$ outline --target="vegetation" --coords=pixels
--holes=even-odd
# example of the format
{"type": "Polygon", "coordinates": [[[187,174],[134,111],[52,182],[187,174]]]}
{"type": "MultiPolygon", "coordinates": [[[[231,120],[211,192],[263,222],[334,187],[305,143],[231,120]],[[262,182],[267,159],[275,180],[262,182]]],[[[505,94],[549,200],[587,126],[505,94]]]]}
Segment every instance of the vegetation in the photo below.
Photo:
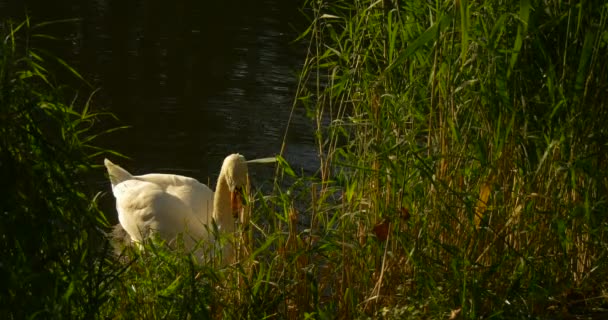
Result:
{"type": "Polygon", "coordinates": [[[317,124],[320,171],[317,177],[298,176],[280,156],[275,189],[270,195],[253,194],[249,200],[252,221],[243,228],[245,244],[241,262],[222,268],[214,261],[197,266],[190,257],[150,243],[143,254],[127,248],[116,258],[103,237],[109,226],[85,190],[84,178],[99,150],[90,146],[93,124],[101,116],[90,113],[87,101],[82,107],[62,103],[65,89],[55,85],[42,63],[48,61],[16,32],[36,30],[27,24],[3,26],[0,111],[2,190],[8,190],[2,202],[1,280],[8,290],[2,292],[0,307],[9,318],[87,317],[114,318],[471,318],[565,317],[576,314],[590,315],[607,304],[607,150],[608,38],[608,5],[597,2],[567,3],[556,1],[358,1],[306,2],[311,24],[301,37],[311,41],[294,108],[304,106],[317,124]]]}
{"type": "Polygon", "coordinates": [[[340,314],[374,314],[442,317],[453,312],[468,318],[541,316],[550,313],[577,313],[606,303],[606,202],[608,195],[606,110],[608,35],[608,6],[599,2],[567,3],[560,1],[399,1],[309,2],[314,11],[312,24],[306,35],[312,39],[310,57],[305,67],[305,80],[314,83],[312,90],[303,89],[299,95],[316,116],[324,183],[317,197],[321,200],[336,182],[344,194],[338,210],[315,208],[314,214],[335,218],[322,234],[333,238],[327,265],[341,277],[319,280],[332,290],[332,300],[340,314]]]}
{"type": "Polygon", "coordinates": [[[101,115],[90,112],[88,99],[77,106],[77,99],[65,104],[65,97],[74,94],[69,89],[57,84],[48,70],[50,65],[63,66],[75,76],[80,76],[63,61],[42,50],[30,47],[30,41],[53,38],[39,32],[44,25],[32,26],[27,20],[21,24],[5,23],[1,25],[0,60],[0,177],[0,189],[3,193],[0,203],[1,218],[0,223],[0,273],[2,288],[0,299],[0,313],[8,319],[41,318],[80,316],[87,317],[96,313],[105,294],[104,290],[111,278],[102,268],[104,246],[98,246],[105,238],[101,228],[108,224],[86,191],[85,176],[91,170],[90,160],[98,151],[90,142],[96,136],[92,128],[101,115]]]}

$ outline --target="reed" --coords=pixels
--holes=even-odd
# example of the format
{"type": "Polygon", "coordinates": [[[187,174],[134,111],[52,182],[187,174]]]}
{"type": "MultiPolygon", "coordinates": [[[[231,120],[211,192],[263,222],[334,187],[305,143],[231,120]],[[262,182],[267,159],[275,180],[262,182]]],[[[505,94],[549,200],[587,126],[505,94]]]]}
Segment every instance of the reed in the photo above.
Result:
{"type": "Polygon", "coordinates": [[[313,20],[305,35],[312,41],[302,79],[311,85],[300,87],[299,97],[316,110],[318,146],[322,155],[323,185],[338,185],[343,198],[339,207],[319,211],[339,221],[323,234],[333,236],[335,260],[329,259],[334,270],[341,270],[342,279],[322,279],[323,283],[332,282],[333,298],[338,314],[438,317],[456,312],[465,318],[542,315],[552,312],[577,312],[605,302],[605,226],[606,194],[605,122],[608,115],[603,97],[607,87],[605,72],[607,6],[596,3],[580,6],[554,1],[477,2],[461,1],[450,2],[400,1],[309,2],[313,20]]]}
{"type": "Polygon", "coordinates": [[[49,53],[30,46],[34,40],[53,40],[43,33],[44,26],[31,24],[28,18],[22,23],[3,22],[0,27],[0,189],[3,193],[0,202],[1,219],[0,224],[0,272],[2,287],[0,298],[0,311],[6,319],[88,317],[93,316],[108,298],[105,289],[113,278],[105,272],[104,254],[108,244],[101,229],[108,226],[105,217],[96,206],[94,190],[85,186],[92,171],[91,160],[100,150],[91,141],[104,132],[93,129],[103,115],[92,111],[91,95],[84,99],[78,97],[74,92],[58,83],[50,71],[50,66],[61,67],[78,79],[80,75],[61,60],[49,53]],[[66,96],[73,98],[67,103],[66,96]]]}

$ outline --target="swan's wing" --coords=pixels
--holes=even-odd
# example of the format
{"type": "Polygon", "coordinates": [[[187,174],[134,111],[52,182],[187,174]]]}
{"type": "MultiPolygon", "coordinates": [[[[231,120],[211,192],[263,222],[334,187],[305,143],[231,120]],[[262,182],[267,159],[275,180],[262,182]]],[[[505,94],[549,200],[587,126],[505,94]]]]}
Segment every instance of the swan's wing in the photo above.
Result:
{"type": "Polygon", "coordinates": [[[153,203],[155,198],[162,196],[162,190],[152,183],[136,180],[127,180],[113,186],[113,193],[116,199],[116,206],[120,223],[134,242],[141,242],[150,235],[151,230],[157,229],[158,220],[156,216],[157,211],[153,203]]]}
{"type": "Polygon", "coordinates": [[[201,183],[196,179],[179,175],[163,174],[146,174],[135,178],[145,181],[154,183],[168,193],[176,197],[189,207],[199,221],[205,224],[210,224],[212,217],[214,192],[207,186],[201,183]]]}
{"type": "Polygon", "coordinates": [[[194,219],[194,215],[190,207],[180,199],[171,194],[166,192],[156,184],[146,181],[134,179],[125,181],[116,185],[113,191],[116,198],[117,209],[120,223],[131,237],[133,241],[140,242],[154,234],[169,242],[173,241],[179,233],[183,233],[185,242],[188,248],[192,246],[194,242],[207,236],[207,232],[203,225],[194,219]]]}

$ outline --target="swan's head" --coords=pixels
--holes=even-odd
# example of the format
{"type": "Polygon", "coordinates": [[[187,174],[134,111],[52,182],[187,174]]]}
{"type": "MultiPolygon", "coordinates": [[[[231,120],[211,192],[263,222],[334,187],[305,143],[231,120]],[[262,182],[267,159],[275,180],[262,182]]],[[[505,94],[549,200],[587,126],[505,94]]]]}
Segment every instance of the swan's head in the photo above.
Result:
{"type": "Polygon", "coordinates": [[[246,160],[241,154],[232,154],[225,158],[220,174],[223,175],[226,180],[230,194],[232,215],[236,219],[242,206],[243,190],[247,184],[248,167],[247,166],[246,160]]]}
{"type": "Polygon", "coordinates": [[[223,171],[224,176],[228,184],[230,191],[233,192],[240,188],[246,187],[248,170],[246,159],[242,155],[238,154],[232,154],[224,159],[221,171],[223,171]]]}

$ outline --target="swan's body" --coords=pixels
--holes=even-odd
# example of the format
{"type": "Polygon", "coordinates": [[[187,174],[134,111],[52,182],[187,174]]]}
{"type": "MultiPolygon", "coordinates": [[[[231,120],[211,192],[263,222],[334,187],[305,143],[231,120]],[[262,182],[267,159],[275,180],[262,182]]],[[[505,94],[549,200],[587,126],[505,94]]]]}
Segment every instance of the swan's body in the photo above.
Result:
{"type": "MultiPolygon", "coordinates": [[[[247,167],[244,157],[234,153],[224,160],[215,192],[195,179],[179,175],[165,174],[150,174],[135,176],[106,159],[104,163],[107,168],[116,202],[119,221],[134,243],[140,244],[154,234],[170,244],[181,234],[184,246],[188,251],[196,250],[199,257],[205,252],[204,244],[215,242],[208,232],[213,229],[211,224],[214,220],[222,234],[233,233],[239,206],[236,195],[239,188],[245,186],[247,179],[247,167]],[[197,247],[202,243],[204,247],[197,247]]],[[[231,259],[232,253],[231,246],[223,246],[224,259],[231,259]]]]}

